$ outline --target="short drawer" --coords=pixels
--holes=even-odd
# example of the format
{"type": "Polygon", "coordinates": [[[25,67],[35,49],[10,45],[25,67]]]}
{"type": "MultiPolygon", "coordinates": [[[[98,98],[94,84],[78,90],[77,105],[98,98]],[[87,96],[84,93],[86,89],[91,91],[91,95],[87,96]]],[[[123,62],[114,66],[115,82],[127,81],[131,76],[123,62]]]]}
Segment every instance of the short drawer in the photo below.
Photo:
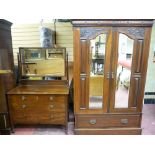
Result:
{"type": "Polygon", "coordinates": [[[42,102],[42,104],[56,103],[64,103],[66,101],[66,97],[63,95],[39,95],[38,101],[41,102],[42,102]]]}
{"type": "Polygon", "coordinates": [[[38,111],[42,112],[46,112],[44,113],[53,111],[56,112],[65,112],[66,110],[66,105],[67,107],[66,103],[62,102],[63,103],[59,103],[51,102],[53,103],[45,104],[45,105],[41,103],[38,103],[35,108],[35,111],[40,112],[38,111]]]}
{"type": "Polygon", "coordinates": [[[27,103],[31,104],[34,103],[38,100],[38,96],[34,95],[8,95],[8,100],[9,104],[14,105],[12,106],[17,106],[21,104],[29,104],[27,103]]]}
{"type": "Polygon", "coordinates": [[[78,115],[75,117],[76,121],[76,125],[75,123],[76,128],[102,128],[119,127],[140,127],[141,116],[139,115],[78,115]]]}

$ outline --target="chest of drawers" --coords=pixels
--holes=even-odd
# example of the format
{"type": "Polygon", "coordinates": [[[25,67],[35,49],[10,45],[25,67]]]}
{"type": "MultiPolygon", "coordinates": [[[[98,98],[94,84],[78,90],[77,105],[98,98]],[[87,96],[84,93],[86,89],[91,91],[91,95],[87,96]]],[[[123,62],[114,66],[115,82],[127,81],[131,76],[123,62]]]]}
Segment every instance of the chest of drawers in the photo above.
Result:
{"type": "Polygon", "coordinates": [[[9,92],[8,91],[7,97],[9,105],[12,123],[13,125],[18,124],[49,124],[64,125],[67,129],[68,115],[68,95],[69,91],[68,87],[64,86],[56,86],[52,87],[46,86],[19,86],[14,89],[9,92]]]}

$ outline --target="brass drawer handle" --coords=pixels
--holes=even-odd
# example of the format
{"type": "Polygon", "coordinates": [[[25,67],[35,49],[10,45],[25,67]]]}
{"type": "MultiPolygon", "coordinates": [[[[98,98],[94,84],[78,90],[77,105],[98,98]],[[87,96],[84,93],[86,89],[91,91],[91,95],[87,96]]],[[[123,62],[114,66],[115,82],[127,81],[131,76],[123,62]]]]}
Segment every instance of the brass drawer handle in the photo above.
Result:
{"type": "Polygon", "coordinates": [[[54,107],[53,103],[52,105],[51,103],[50,108],[53,109],[54,107]]]}
{"type": "Polygon", "coordinates": [[[88,76],[84,73],[81,73],[80,75],[80,79],[84,81],[85,79],[86,81],[86,76],[88,76]]]}
{"type": "Polygon", "coordinates": [[[128,119],[121,119],[121,123],[124,125],[128,124],[128,119]]]}
{"type": "Polygon", "coordinates": [[[96,124],[96,120],[94,119],[93,119],[88,122],[92,125],[96,124]]]}
{"type": "Polygon", "coordinates": [[[23,110],[25,107],[26,109],[26,105],[22,105],[23,110]]]}

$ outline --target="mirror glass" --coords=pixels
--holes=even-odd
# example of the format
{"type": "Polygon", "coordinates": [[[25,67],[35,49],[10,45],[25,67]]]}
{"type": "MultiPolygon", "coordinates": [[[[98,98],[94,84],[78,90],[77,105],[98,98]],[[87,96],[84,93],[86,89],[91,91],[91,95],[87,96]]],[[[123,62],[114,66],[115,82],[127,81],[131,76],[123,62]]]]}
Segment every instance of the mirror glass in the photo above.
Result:
{"type": "Polygon", "coordinates": [[[33,79],[44,79],[47,77],[61,77],[65,76],[65,49],[61,48],[22,48],[20,50],[20,61],[22,69],[21,72],[22,72],[22,76],[32,80],[33,79]]]}
{"type": "Polygon", "coordinates": [[[117,71],[116,82],[116,86],[115,103],[115,108],[128,108],[128,102],[129,96],[130,84],[131,68],[133,52],[133,48],[134,40],[129,38],[129,37],[125,35],[120,33],[119,36],[119,41],[118,56],[117,71]]]}
{"type": "Polygon", "coordinates": [[[92,109],[99,109],[103,107],[103,92],[104,70],[104,66],[105,52],[106,38],[106,34],[100,34],[95,38],[91,40],[90,41],[90,52],[89,63],[90,67],[89,88],[89,108],[92,109]]]}

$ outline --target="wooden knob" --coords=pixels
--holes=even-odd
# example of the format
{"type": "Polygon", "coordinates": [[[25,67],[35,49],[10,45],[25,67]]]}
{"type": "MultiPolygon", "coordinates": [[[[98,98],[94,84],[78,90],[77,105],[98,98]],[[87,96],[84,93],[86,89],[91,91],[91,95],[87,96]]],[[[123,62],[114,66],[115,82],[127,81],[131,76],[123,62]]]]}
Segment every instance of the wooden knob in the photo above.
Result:
{"type": "Polygon", "coordinates": [[[22,96],[22,100],[25,100],[27,98],[24,96],[22,96]]]}
{"type": "Polygon", "coordinates": [[[54,107],[53,103],[52,105],[51,103],[50,108],[53,109],[54,107]]]}
{"type": "Polygon", "coordinates": [[[25,104],[23,105],[22,106],[23,109],[27,107],[26,106],[25,104]]]}
{"type": "Polygon", "coordinates": [[[51,102],[53,99],[53,97],[51,95],[50,98],[51,102]]]}

